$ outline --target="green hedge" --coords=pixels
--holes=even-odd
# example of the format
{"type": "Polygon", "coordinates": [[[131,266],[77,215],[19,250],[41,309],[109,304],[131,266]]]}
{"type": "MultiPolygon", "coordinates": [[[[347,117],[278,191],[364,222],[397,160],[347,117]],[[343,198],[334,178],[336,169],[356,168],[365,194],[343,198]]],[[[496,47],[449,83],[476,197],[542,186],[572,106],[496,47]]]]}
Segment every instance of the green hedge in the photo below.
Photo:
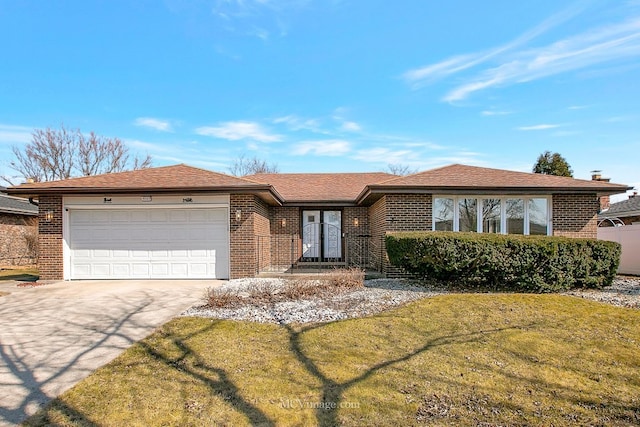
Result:
{"type": "Polygon", "coordinates": [[[403,232],[387,234],[386,245],[390,263],[417,277],[437,279],[466,286],[495,289],[534,292],[555,292],[578,288],[597,288],[610,285],[616,274],[620,258],[621,248],[618,243],[591,239],[578,239],[542,236],[527,236],[442,232],[403,232]]]}

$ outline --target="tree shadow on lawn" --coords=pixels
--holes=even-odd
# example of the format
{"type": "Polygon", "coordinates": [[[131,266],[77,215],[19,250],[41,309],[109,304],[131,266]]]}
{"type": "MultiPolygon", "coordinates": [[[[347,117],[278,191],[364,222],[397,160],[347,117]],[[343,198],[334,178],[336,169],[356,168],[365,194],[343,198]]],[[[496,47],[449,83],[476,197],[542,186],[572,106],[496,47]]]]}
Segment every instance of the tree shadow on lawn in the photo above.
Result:
{"type": "Polygon", "coordinates": [[[161,353],[144,341],[139,342],[140,346],[154,359],[189,376],[207,386],[211,391],[220,396],[229,404],[249,419],[252,425],[273,426],[277,424],[256,406],[241,396],[239,388],[230,380],[226,370],[210,366],[186,343],[191,338],[203,334],[212,332],[217,322],[185,336],[171,338],[172,342],[182,354],[174,358],[169,358],[161,353]],[[218,378],[217,380],[205,374],[189,368],[184,362],[189,358],[193,358],[194,366],[218,378]]]}
{"type": "MultiPolygon", "coordinates": [[[[304,335],[310,332],[320,330],[338,322],[294,326],[281,322],[280,326],[286,333],[286,343],[292,355],[302,366],[306,372],[319,382],[321,396],[319,402],[311,402],[317,424],[321,426],[340,425],[339,415],[346,392],[386,368],[393,367],[439,347],[458,345],[477,342],[486,342],[489,337],[508,331],[521,331],[536,327],[535,323],[475,330],[463,333],[446,333],[439,336],[425,335],[425,340],[415,348],[369,366],[358,375],[343,381],[331,379],[331,372],[325,373],[319,360],[305,348],[304,335]]],[[[162,339],[171,343],[177,354],[171,356],[165,353],[151,341],[143,340],[137,343],[146,355],[168,367],[190,377],[221,398],[237,412],[244,415],[252,425],[274,426],[284,420],[273,419],[247,396],[231,378],[228,371],[204,359],[188,342],[193,338],[216,333],[215,327],[222,321],[211,321],[207,325],[189,333],[164,333],[162,339]]],[[[515,402],[493,401],[491,396],[500,396],[500,391],[484,385],[481,390],[470,390],[463,393],[462,398],[479,408],[477,412],[480,418],[487,407],[519,413],[525,413],[529,410],[515,402]]],[[[540,379],[534,379],[516,374],[506,376],[518,382],[535,385],[540,388],[560,392],[560,402],[573,403],[581,406],[598,405],[585,395],[581,401],[571,397],[569,391],[540,379]]],[[[420,396],[426,399],[420,408],[429,417],[429,404],[446,406],[448,397],[420,396]]],[[[499,371],[500,375],[506,375],[503,370],[490,364],[477,362],[476,367],[483,372],[499,371]]],[[[611,407],[618,405],[621,410],[632,417],[637,409],[625,406],[620,402],[611,402],[611,407]]],[[[446,378],[445,382],[460,388],[470,386],[454,378],[446,378]]],[[[82,419],[82,414],[72,408],[64,409],[71,419],[82,419]]],[[[381,337],[392,332],[383,328],[381,337]]],[[[417,329],[413,333],[422,335],[426,332],[417,329]]],[[[86,425],[92,425],[90,420],[85,418],[86,425]]],[[[385,319],[380,317],[379,322],[385,323],[385,319]]],[[[518,357],[527,358],[524,353],[518,357]]],[[[476,421],[486,422],[487,418],[476,421]]],[[[64,405],[59,399],[57,404],[64,405]]]]}
{"type": "Polygon", "coordinates": [[[308,355],[304,351],[302,347],[302,336],[306,333],[323,327],[328,324],[320,324],[301,327],[297,330],[289,324],[280,324],[287,332],[291,351],[308,372],[320,381],[322,390],[321,401],[317,402],[315,414],[319,426],[332,426],[341,425],[338,416],[345,391],[367,379],[381,370],[409,360],[436,347],[454,344],[462,344],[476,341],[481,337],[486,338],[487,334],[492,334],[519,328],[517,327],[499,328],[469,333],[448,335],[434,338],[428,341],[421,346],[401,356],[378,363],[367,369],[361,374],[349,380],[342,382],[335,381],[322,372],[317,363],[308,355]]]}

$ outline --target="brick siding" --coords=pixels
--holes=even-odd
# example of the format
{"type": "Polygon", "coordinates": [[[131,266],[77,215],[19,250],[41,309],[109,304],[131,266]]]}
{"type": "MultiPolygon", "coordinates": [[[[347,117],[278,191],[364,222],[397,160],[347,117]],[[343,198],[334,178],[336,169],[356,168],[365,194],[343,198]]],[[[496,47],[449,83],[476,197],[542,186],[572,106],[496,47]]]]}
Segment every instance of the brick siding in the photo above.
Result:
{"type": "Polygon", "coordinates": [[[37,255],[37,217],[33,216],[13,214],[0,214],[0,265],[22,265],[35,264],[37,255]]]}
{"type": "Polygon", "coordinates": [[[302,245],[300,235],[301,219],[299,207],[270,207],[271,234],[268,239],[271,245],[271,269],[275,271],[283,271],[288,269],[300,259],[302,252],[302,245]]]}
{"type": "Polygon", "coordinates": [[[256,254],[257,257],[256,264],[258,271],[265,268],[270,265],[271,250],[270,245],[259,245],[259,236],[269,235],[271,230],[269,206],[264,203],[261,199],[254,197],[255,209],[254,230],[256,254]]]}
{"type": "Polygon", "coordinates": [[[580,238],[597,238],[597,214],[600,208],[600,202],[596,194],[554,194],[552,200],[552,213],[553,235],[558,236],[580,238]]]}
{"type": "MultiPolygon", "coordinates": [[[[390,232],[403,231],[431,231],[432,227],[432,195],[428,194],[390,194],[386,196],[386,231],[390,232]]],[[[403,269],[389,265],[385,247],[383,270],[387,277],[407,277],[408,275],[403,269]]]]}
{"type": "MultiPolygon", "coordinates": [[[[231,194],[230,199],[230,278],[254,277],[258,270],[258,235],[270,235],[270,225],[267,206],[255,195],[237,195],[231,194]],[[241,213],[240,221],[236,220],[236,213],[239,209],[241,213]]],[[[266,253],[260,255],[266,257],[266,253]]]]}
{"type": "Polygon", "coordinates": [[[387,265],[385,262],[386,258],[386,248],[384,243],[384,239],[386,231],[386,197],[384,196],[367,209],[369,210],[370,231],[371,237],[370,244],[370,262],[373,267],[379,271],[384,273],[387,265]]]}
{"type": "Polygon", "coordinates": [[[63,247],[62,224],[62,195],[46,195],[39,198],[39,225],[38,223],[39,235],[38,241],[39,251],[38,265],[41,280],[63,280],[63,247]],[[44,217],[48,211],[53,211],[53,217],[50,222],[46,222],[44,217]]]}
{"type": "MultiPolygon", "coordinates": [[[[255,195],[230,195],[230,278],[253,277],[259,270],[271,267],[288,267],[301,257],[300,226],[300,207],[269,207],[255,195]],[[238,209],[242,212],[240,221],[235,220],[238,209]]],[[[387,232],[400,231],[419,231],[432,230],[432,196],[428,194],[386,194],[369,207],[343,207],[343,231],[347,237],[363,237],[353,241],[346,239],[345,255],[357,264],[365,259],[369,268],[379,269],[389,277],[406,276],[404,272],[388,265],[384,237],[387,232]],[[364,247],[361,242],[370,236],[364,247]],[[358,227],[354,224],[358,217],[358,227]]],[[[38,241],[40,256],[38,262],[41,280],[63,280],[62,209],[62,195],[47,195],[40,198],[39,234],[38,241]],[[44,217],[49,210],[53,212],[53,221],[45,222],[44,217]]],[[[597,233],[597,214],[600,205],[596,194],[564,194],[553,196],[553,232],[558,236],[595,238],[597,233]]]]}
{"type": "Polygon", "coordinates": [[[366,207],[344,207],[342,216],[343,232],[345,236],[344,243],[344,255],[346,262],[350,265],[365,268],[372,268],[372,263],[370,260],[370,241],[371,237],[368,210],[366,207]],[[358,223],[356,226],[356,218],[358,223]]]}

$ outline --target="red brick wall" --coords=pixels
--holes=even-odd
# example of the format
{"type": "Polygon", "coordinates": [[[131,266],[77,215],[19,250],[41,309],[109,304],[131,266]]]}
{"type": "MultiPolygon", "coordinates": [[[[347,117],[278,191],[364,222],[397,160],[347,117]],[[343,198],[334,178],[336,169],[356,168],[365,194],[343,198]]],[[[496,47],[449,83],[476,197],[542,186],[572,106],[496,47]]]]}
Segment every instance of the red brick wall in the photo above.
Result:
{"type": "Polygon", "coordinates": [[[552,198],[552,213],[553,235],[558,236],[584,238],[597,238],[597,214],[600,208],[600,202],[596,194],[554,194],[552,198]]]}
{"type": "MultiPolygon", "coordinates": [[[[432,195],[428,194],[390,194],[386,196],[386,231],[392,232],[399,231],[431,231],[432,227],[432,195]]],[[[405,277],[409,275],[403,270],[389,265],[385,248],[384,257],[384,271],[387,277],[405,277]]]]}
{"type": "Polygon", "coordinates": [[[257,269],[261,270],[270,265],[271,259],[271,246],[268,238],[262,238],[262,236],[270,236],[271,230],[269,207],[261,199],[254,197],[255,208],[254,231],[256,242],[257,269]]]}
{"type": "Polygon", "coordinates": [[[264,227],[260,219],[256,219],[260,214],[256,212],[259,208],[256,200],[256,196],[250,195],[236,195],[232,194],[230,197],[230,278],[253,277],[257,271],[257,249],[256,228],[260,229],[264,227]],[[236,211],[241,210],[241,217],[239,221],[236,218],[236,211]]]}
{"type": "Polygon", "coordinates": [[[37,250],[37,217],[24,215],[10,214],[0,214],[0,265],[22,265],[33,264],[36,262],[37,250]]]}
{"type": "Polygon", "coordinates": [[[270,238],[271,246],[271,267],[277,271],[289,269],[301,256],[300,224],[301,220],[299,207],[271,207],[270,217],[271,223],[271,234],[270,238]],[[283,218],[285,221],[284,228],[282,222],[283,218]]]}
{"type": "Polygon", "coordinates": [[[386,231],[386,211],[386,196],[384,196],[368,208],[369,212],[370,230],[371,235],[370,246],[370,260],[372,267],[384,273],[386,266],[386,248],[384,244],[384,238],[386,231]]]}
{"type": "Polygon", "coordinates": [[[386,196],[387,220],[387,231],[431,231],[432,227],[432,196],[429,194],[391,194],[386,196]]]}
{"type": "Polygon", "coordinates": [[[39,235],[38,239],[39,251],[38,265],[41,280],[63,280],[64,276],[63,267],[63,248],[62,225],[62,195],[47,195],[39,197],[39,235]],[[48,211],[53,211],[53,218],[50,222],[46,222],[44,218],[48,211]]]}
{"type": "Polygon", "coordinates": [[[343,232],[345,236],[344,255],[346,262],[350,265],[366,268],[371,268],[370,253],[370,235],[371,237],[370,229],[368,208],[364,207],[345,207],[342,214],[343,232]],[[354,224],[357,218],[358,225],[354,224]]]}

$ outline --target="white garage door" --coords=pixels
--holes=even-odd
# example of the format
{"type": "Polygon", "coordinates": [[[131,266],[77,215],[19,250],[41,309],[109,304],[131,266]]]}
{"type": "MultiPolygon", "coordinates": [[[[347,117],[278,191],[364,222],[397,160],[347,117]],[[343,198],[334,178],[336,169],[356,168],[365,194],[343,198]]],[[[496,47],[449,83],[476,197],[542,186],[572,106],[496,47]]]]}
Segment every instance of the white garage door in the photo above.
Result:
{"type": "Polygon", "coordinates": [[[70,279],[188,278],[228,278],[229,266],[228,214],[226,208],[195,208],[185,209],[156,208],[148,209],[69,209],[70,279]]]}

